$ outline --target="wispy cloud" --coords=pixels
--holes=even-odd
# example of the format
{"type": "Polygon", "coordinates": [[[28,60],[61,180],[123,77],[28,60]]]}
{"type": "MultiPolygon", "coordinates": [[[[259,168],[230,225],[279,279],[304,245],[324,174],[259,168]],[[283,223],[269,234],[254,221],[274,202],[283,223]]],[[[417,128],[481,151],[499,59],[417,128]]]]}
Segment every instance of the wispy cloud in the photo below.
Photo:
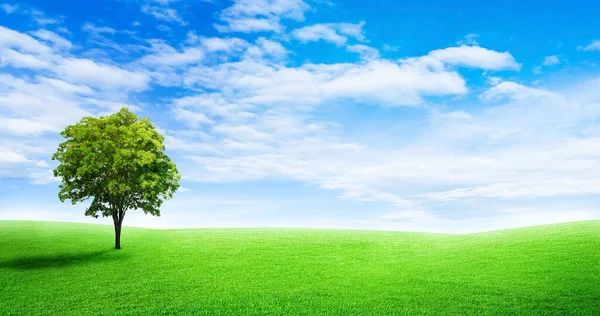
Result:
{"type": "MultiPolygon", "coordinates": [[[[187,23],[180,15],[178,11],[172,8],[166,6],[150,5],[143,5],[141,8],[142,12],[162,21],[180,24],[181,25],[186,25],[187,23]]],[[[165,4],[169,4],[166,1],[165,4]]]]}
{"type": "Polygon", "coordinates": [[[364,41],[365,39],[362,29],[365,23],[363,21],[355,24],[349,23],[336,23],[318,24],[302,27],[304,28],[297,29],[292,32],[293,37],[303,42],[317,41],[321,40],[333,43],[337,45],[342,45],[346,43],[349,37],[355,38],[357,40],[364,41]]]}
{"type": "Polygon", "coordinates": [[[584,47],[579,47],[580,50],[587,51],[600,51],[600,40],[597,40],[593,41],[588,45],[584,47]]]}
{"type": "Polygon", "coordinates": [[[6,14],[10,14],[15,13],[19,11],[19,5],[12,5],[7,3],[3,3],[5,4],[0,5],[0,7],[6,14]]]}
{"type": "Polygon", "coordinates": [[[1,9],[7,14],[15,14],[28,15],[35,22],[39,25],[42,26],[58,24],[62,23],[64,17],[60,16],[52,17],[48,17],[45,13],[32,7],[15,4],[13,5],[5,3],[5,4],[0,5],[0,9],[1,9]]]}
{"type": "Polygon", "coordinates": [[[544,66],[552,66],[557,65],[561,63],[560,59],[556,55],[552,55],[550,56],[546,56],[542,64],[544,66]]]}
{"type": "Polygon", "coordinates": [[[361,56],[361,58],[368,60],[376,59],[380,57],[380,54],[378,50],[372,47],[361,44],[357,44],[353,45],[350,45],[346,47],[347,51],[357,53],[361,56]]]}
{"type": "Polygon", "coordinates": [[[240,32],[244,33],[259,32],[282,32],[284,28],[280,21],[283,19],[289,19],[299,21],[304,21],[304,12],[310,8],[308,4],[301,0],[234,0],[233,5],[220,12],[219,17],[220,23],[215,23],[214,26],[220,32],[240,32]]]}
{"type": "Polygon", "coordinates": [[[105,26],[97,26],[92,23],[88,22],[87,22],[83,25],[82,30],[93,34],[115,34],[117,31],[113,28],[112,28],[105,26]]]}

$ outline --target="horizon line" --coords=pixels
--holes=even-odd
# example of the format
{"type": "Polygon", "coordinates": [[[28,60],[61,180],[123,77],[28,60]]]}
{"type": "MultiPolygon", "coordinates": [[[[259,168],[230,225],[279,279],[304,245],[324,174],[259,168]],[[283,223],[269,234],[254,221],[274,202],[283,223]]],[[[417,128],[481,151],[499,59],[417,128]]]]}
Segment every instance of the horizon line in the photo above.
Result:
{"type": "MultiPolygon", "coordinates": [[[[258,230],[263,229],[283,229],[306,230],[334,230],[345,231],[349,230],[354,231],[379,232],[413,233],[418,234],[454,235],[469,235],[487,233],[507,231],[549,226],[555,226],[567,224],[589,222],[600,222],[600,218],[595,219],[588,219],[539,224],[530,225],[497,229],[484,230],[469,232],[440,232],[416,230],[404,230],[363,228],[341,227],[311,227],[289,226],[223,226],[177,227],[161,228],[130,225],[122,225],[126,227],[160,231],[164,230],[217,229],[254,229],[258,230]]],[[[102,223],[98,223],[83,221],[46,220],[18,219],[4,219],[0,218],[0,222],[6,221],[17,222],[61,223],[106,226],[112,227],[112,224],[102,223]]]]}

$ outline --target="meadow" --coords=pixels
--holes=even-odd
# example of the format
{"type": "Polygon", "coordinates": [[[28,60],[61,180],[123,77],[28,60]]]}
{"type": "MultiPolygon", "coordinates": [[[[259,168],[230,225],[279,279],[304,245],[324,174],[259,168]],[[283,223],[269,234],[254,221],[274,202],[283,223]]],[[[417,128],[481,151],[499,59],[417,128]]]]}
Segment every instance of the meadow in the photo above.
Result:
{"type": "Polygon", "coordinates": [[[576,222],[464,235],[457,235],[372,231],[311,229],[193,229],[159,230],[123,227],[122,250],[113,250],[114,232],[111,226],[75,223],[20,221],[0,221],[0,315],[32,315],[195,314],[325,315],[474,314],[600,315],[600,221],[576,222]]]}

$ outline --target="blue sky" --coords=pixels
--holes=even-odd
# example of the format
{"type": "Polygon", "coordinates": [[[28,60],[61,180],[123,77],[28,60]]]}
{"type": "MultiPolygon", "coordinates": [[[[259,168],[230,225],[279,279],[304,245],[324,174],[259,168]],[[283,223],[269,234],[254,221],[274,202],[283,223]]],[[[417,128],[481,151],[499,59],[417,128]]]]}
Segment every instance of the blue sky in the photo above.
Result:
{"type": "Polygon", "coordinates": [[[557,222],[600,218],[600,91],[600,20],[595,17],[600,7],[596,1],[547,1],[542,5],[524,1],[336,1],[266,0],[242,1],[155,0],[39,1],[0,3],[0,219],[35,219],[110,223],[83,217],[84,205],[61,204],[57,197],[59,180],[51,176],[55,164],[50,158],[60,140],[59,132],[85,115],[107,115],[126,105],[141,117],[149,117],[166,137],[167,150],[182,172],[182,189],[162,209],[162,217],[152,217],[131,211],[125,221],[127,225],[159,228],[182,227],[318,227],[401,230],[462,233],[557,222]]]}

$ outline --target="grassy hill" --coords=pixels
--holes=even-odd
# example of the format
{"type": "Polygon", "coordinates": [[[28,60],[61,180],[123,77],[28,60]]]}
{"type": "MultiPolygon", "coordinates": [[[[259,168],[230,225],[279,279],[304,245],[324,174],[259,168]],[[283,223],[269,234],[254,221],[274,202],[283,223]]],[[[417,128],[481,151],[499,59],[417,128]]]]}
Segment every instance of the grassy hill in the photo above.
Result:
{"type": "Polygon", "coordinates": [[[600,314],[600,221],[593,221],[543,226],[469,235],[450,235],[394,232],[308,229],[203,229],[155,230],[124,227],[121,250],[113,250],[113,229],[109,226],[71,223],[12,221],[0,221],[0,314],[145,314],[299,314],[306,315],[329,314],[347,315],[418,314],[559,314],[596,315],[600,314]]]}

